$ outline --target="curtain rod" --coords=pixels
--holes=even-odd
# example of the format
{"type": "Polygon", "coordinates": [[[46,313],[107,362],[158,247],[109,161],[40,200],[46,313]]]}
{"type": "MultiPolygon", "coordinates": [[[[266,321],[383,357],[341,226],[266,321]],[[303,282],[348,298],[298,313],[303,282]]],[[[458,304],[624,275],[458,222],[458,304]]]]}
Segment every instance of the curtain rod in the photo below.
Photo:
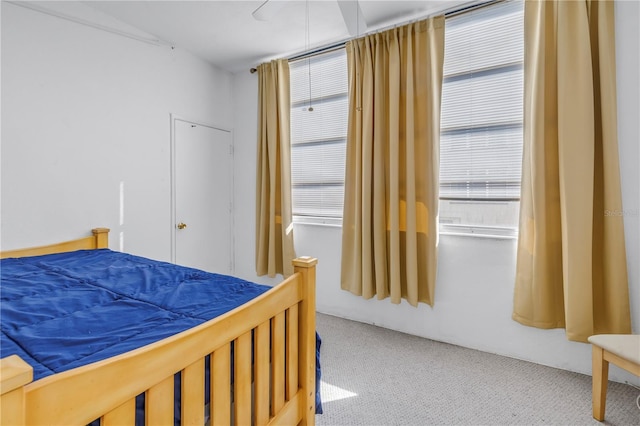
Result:
{"type": "MultiPolygon", "coordinates": [[[[344,47],[348,41],[355,39],[355,38],[350,38],[340,42],[314,49],[310,51],[299,53],[287,58],[289,62],[310,58],[326,53],[338,50],[344,47]]],[[[438,13],[444,14],[445,18],[453,17],[465,13],[480,9],[487,6],[505,1],[506,0],[490,0],[486,1],[480,2],[450,8],[438,13]]],[[[421,19],[425,19],[427,17],[422,17],[378,29],[361,35],[357,37],[358,38],[366,35],[384,31],[389,29],[407,24],[421,19]]],[[[249,72],[254,73],[258,70],[252,67],[249,72]]]]}

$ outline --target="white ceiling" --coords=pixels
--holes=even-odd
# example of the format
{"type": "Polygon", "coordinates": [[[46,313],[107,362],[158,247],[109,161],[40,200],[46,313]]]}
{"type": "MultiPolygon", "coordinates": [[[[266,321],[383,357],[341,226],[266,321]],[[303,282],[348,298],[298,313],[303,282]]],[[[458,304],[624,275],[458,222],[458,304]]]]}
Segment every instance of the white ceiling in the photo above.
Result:
{"type": "Polygon", "coordinates": [[[391,25],[431,15],[439,11],[451,10],[471,1],[467,0],[417,0],[413,1],[351,0],[269,0],[267,12],[275,12],[271,18],[265,21],[256,20],[251,14],[265,1],[214,1],[169,1],[147,0],[113,1],[91,0],[83,3],[141,30],[173,46],[185,49],[215,65],[232,72],[242,71],[270,59],[289,56],[309,49],[343,41],[356,35],[385,28],[391,25]],[[362,11],[360,24],[355,21],[357,6],[362,11]],[[307,27],[307,8],[310,21],[307,27]],[[347,23],[352,30],[350,35],[347,23]]]}

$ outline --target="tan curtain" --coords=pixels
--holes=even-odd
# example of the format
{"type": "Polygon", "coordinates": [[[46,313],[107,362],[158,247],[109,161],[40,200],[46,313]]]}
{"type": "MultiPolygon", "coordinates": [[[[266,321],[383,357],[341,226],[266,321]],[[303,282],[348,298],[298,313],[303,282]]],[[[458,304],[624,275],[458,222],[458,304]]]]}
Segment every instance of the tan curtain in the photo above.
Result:
{"type": "Polygon", "coordinates": [[[568,340],[585,341],[588,336],[598,333],[631,333],[623,220],[618,213],[622,211],[617,142],[614,24],[614,3],[607,1],[526,1],[525,8],[525,101],[524,155],[517,267],[513,318],[523,324],[541,328],[565,327],[568,340]]]}
{"type": "Polygon", "coordinates": [[[343,224],[341,288],[366,298],[391,298],[392,303],[400,303],[402,297],[415,307],[419,301],[433,305],[436,270],[436,262],[439,161],[440,106],[444,53],[444,17],[440,16],[355,40],[347,43],[349,78],[349,115],[343,224]]]}
{"type": "Polygon", "coordinates": [[[293,243],[293,233],[291,199],[290,140],[290,93],[288,60],[281,59],[258,66],[259,90],[259,120],[256,209],[256,270],[259,276],[267,274],[272,277],[279,273],[286,277],[294,273],[291,261],[295,258],[293,243]]]}

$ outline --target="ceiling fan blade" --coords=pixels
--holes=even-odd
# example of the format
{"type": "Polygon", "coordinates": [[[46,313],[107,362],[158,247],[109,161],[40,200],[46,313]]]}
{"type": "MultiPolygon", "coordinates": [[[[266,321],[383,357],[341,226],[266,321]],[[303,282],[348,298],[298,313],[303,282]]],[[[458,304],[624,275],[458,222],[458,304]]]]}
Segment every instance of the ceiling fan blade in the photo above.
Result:
{"type": "Polygon", "coordinates": [[[350,35],[356,37],[365,33],[367,29],[367,23],[365,20],[361,10],[359,1],[353,0],[338,0],[337,2],[343,17],[345,24],[350,35]]]}
{"type": "Polygon", "coordinates": [[[268,21],[272,19],[280,10],[285,4],[288,0],[265,0],[259,7],[252,12],[252,16],[257,20],[262,21],[268,21]]]}

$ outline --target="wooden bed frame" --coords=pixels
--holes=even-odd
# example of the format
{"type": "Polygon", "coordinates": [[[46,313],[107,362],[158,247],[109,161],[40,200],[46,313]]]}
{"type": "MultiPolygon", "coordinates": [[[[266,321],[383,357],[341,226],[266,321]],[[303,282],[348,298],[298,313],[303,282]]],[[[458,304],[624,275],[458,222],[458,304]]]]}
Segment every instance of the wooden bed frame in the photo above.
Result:
{"type": "MultiPolygon", "coordinates": [[[[0,425],[85,425],[100,417],[102,425],[133,425],[135,421],[135,397],[144,392],[146,424],[151,425],[173,425],[174,395],[174,373],[182,373],[181,408],[182,425],[205,424],[204,365],[206,356],[210,355],[211,387],[210,404],[212,425],[315,424],[315,271],[316,259],[304,257],[293,261],[296,273],[272,289],[235,310],[188,330],[157,342],[118,356],[33,381],[32,368],[16,355],[0,359],[0,425]],[[233,341],[233,362],[230,355],[233,341]],[[234,369],[232,384],[231,373],[232,365],[234,369]]],[[[0,258],[29,256],[85,249],[108,248],[108,229],[104,228],[93,229],[93,236],[49,246],[0,253],[0,258]]]]}

